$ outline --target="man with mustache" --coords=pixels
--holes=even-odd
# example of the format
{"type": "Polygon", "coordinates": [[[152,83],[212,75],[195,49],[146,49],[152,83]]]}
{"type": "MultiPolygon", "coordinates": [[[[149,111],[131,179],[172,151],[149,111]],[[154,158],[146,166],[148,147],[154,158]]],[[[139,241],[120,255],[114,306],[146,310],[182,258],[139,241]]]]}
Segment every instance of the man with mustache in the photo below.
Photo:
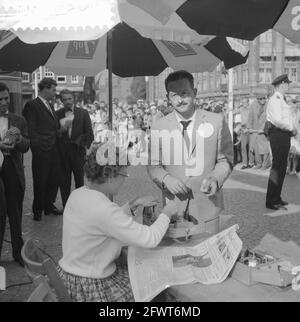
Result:
{"type": "Polygon", "coordinates": [[[196,224],[202,224],[205,231],[216,233],[219,228],[219,215],[223,205],[222,185],[232,171],[233,157],[233,148],[231,136],[223,115],[197,109],[194,103],[197,91],[194,87],[193,75],[186,71],[176,71],[168,76],[165,81],[165,85],[169,102],[173,109],[171,113],[153,123],[151,130],[151,164],[148,168],[148,172],[153,181],[162,189],[164,201],[175,200],[178,204],[178,209],[183,218],[196,224]],[[178,163],[178,152],[182,161],[178,163]],[[174,138],[168,140],[167,135],[174,138]],[[165,148],[168,143],[170,148],[165,148]],[[155,150],[161,152],[156,154],[155,150]]]}

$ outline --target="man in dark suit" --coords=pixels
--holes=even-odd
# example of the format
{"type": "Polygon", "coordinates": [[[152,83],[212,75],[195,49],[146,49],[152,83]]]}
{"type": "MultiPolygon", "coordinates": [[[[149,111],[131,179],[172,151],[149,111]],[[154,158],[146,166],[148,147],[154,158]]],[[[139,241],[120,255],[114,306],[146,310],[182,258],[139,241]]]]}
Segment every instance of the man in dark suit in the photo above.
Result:
{"type": "Polygon", "coordinates": [[[10,102],[9,89],[4,83],[0,83],[0,149],[4,156],[4,158],[0,172],[0,202],[5,204],[0,206],[0,222],[2,227],[0,227],[0,255],[5,231],[6,217],[8,214],[10,227],[13,258],[22,266],[24,265],[21,255],[21,249],[23,245],[22,232],[22,212],[25,187],[25,178],[22,158],[22,154],[27,152],[29,148],[29,142],[27,126],[25,119],[21,117],[9,112],[8,109],[10,102]]]}
{"type": "Polygon", "coordinates": [[[55,97],[57,82],[51,78],[43,78],[39,84],[39,96],[35,99],[26,103],[23,114],[27,121],[28,125],[30,141],[30,146],[32,153],[32,170],[33,178],[34,198],[32,207],[34,216],[33,219],[37,221],[41,220],[43,210],[45,215],[53,214],[58,215],[63,214],[53,204],[56,198],[56,194],[58,182],[58,178],[60,173],[60,163],[57,140],[59,128],[59,122],[56,116],[53,106],[49,102],[55,97]]]}
{"type": "Polygon", "coordinates": [[[63,205],[64,207],[70,194],[71,188],[71,177],[73,172],[76,189],[84,185],[84,175],[83,168],[85,160],[86,151],[90,146],[94,139],[93,131],[90,117],[88,112],[84,109],[75,107],[73,93],[67,89],[60,92],[60,97],[64,107],[56,112],[56,113],[61,125],[59,141],[59,149],[62,162],[63,170],[61,178],[62,180],[60,186],[63,205]]]}

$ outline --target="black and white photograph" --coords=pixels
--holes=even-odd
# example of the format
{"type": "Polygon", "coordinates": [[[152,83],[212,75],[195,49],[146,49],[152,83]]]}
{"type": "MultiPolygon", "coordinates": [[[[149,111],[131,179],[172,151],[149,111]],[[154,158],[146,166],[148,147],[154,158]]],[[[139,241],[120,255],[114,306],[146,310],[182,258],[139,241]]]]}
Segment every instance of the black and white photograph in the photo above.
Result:
{"type": "MultiPolygon", "coordinates": [[[[50,0],[0,0],[0,302],[67,302],[136,303],[143,298],[148,306],[154,303],[188,303],[221,302],[300,302],[300,0],[50,0]],[[191,256],[192,247],[202,249],[205,256],[191,256]],[[194,280],[187,274],[198,271],[194,280]]],[[[112,318],[113,306],[104,311],[112,318]]],[[[139,316],[132,310],[127,319],[139,316]]]]}

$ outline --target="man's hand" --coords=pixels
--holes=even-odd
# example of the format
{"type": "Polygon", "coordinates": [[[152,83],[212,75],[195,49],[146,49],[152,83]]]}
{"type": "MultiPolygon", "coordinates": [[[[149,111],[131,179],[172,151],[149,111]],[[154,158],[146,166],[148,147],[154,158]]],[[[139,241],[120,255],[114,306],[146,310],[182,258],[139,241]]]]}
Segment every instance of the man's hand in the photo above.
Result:
{"type": "Polygon", "coordinates": [[[7,132],[6,135],[11,138],[14,143],[15,140],[15,143],[19,143],[20,142],[22,137],[21,135],[21,131],[17,127],[11,126],[7,132]]]}
{"type": "Polygon", "coordinates": [[[208,197],[213,196],[218,190],[218,184],[217,179],[213,177],[210,177],[203,180],[200,189],[200,191],[206,194],[207,194],[208,197]]]}
{"type": "Polygon", "coordinates": [[[141,206],[145,207],[149,207],[154,206],[158,204],[158,200],[153,197],[154,196],[149,195],[145,196],[139,197],[129,202],[129,207],[134,211],[137,207],[141,206]]]}
{"type": "Polygon", "coordinates": [[[8,129],[7,134],[8,135],[16,136],[16,137],[21,135],[21,133],[19,129],[16,127],[12,126],[8,129]]]}
{"type": "Polygon", "coordinates": [[[15,148],[15,144],[8,144],[3,141],[1,141],[0,144],[0,150],[13,150],[15,148]]]}
{"type": "Polygon", "coordinates": [[[187,186],[179,179],[170,175],[167,175],[163,180],[163,182],[166,187],[171,193],[175,195],[178,194],[187,194],[189,190],[187,186]]]}
{"type": "Polygon", "coordinates": [[[297,134],[297,129],[294,129],[292,132],[292,136],[296,136],[297,134]]]}

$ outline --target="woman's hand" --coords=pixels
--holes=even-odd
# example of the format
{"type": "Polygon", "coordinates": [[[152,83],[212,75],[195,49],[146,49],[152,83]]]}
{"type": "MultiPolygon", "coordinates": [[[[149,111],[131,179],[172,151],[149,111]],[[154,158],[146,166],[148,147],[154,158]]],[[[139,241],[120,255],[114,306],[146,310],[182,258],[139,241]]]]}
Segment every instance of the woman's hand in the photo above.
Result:
{"type": "Polygon", "coordinates": [[[171,219],[172,217],[178,215],[178,206],[175,201],[171,200],[165,205],[165,206],[162,210],[161,212],[169,217],[171,221],[171,219]]]}
{"type": "Polygon", "coordinates": [[[153,197],[154,196],[149,195],[148,196],[144,196],[136,198],[129,202],[129,207],[134,211],[137,207],[141,206],[145,207],[149,207],[154,206],[158,204],[158,200],[153,197]]]}

